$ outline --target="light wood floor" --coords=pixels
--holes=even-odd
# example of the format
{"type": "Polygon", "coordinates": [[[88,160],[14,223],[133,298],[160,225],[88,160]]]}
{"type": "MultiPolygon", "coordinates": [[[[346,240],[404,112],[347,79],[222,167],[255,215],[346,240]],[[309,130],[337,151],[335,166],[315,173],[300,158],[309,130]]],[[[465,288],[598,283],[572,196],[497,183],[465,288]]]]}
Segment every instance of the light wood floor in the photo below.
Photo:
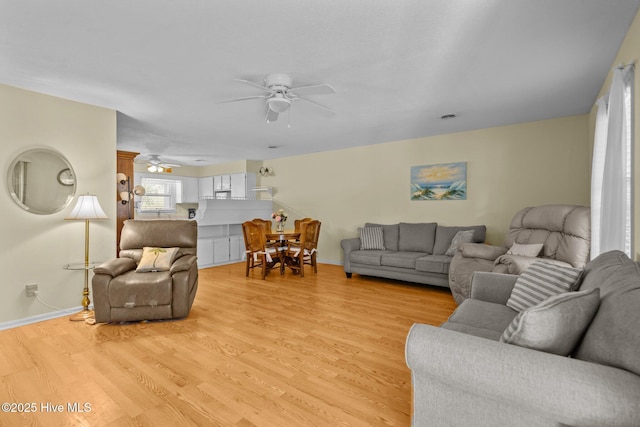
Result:
{"type": "Polygon", "coordinates": [[[411,403],[411,377],[404,360],[404,343],[409,328],[415,322],[440,325],[456,306],[448,289],[355,276],[347,280],[340,266],[321,264],[317,276],[307,269],[304,279],[287,272],[283,277],[272,271],[264,282],[256,270],[245,279],[243,263],[201,270],[198,294],[189,317],[184,320],[95,326],[60,318],[0,332],[0,402],[16,403],[12,409],[36,409],[35,413],[0,413],[0,426],[272,426],[409,426],[411,403]],[[91,411],[73,413],[73,404],[91,411]],[[63,405],[62,412],[53,412],[57,405],[63,405]]]}

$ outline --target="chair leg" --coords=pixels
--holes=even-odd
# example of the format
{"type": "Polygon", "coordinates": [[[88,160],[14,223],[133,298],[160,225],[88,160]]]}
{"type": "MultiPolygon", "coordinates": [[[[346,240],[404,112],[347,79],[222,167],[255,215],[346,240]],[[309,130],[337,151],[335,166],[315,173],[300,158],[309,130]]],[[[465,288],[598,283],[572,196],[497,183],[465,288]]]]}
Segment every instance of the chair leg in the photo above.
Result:
{"type": "Polygon", "coordinates": [[[268,266],[266,256],[264,253],[261,257],[262,257],[262,280],[265,280],[267,272],[268,266]]]}
{"type": "Polygon", "coordinates": [[[314,271],[314,273],[317,273],[317,266],[316,257],[316,253],[314,252],[311,256],[311,261],[314,271]]]}
{"type": "Polygon", "coordinates": [[[303,251],[301,251],[299,257],[298,263],[300,271],[300,276],[303,277],[304,277],[304,255],[303,251]]]}
{"type": "Polygon", "coordinates": [[[247,254],[246,263],[246,275],[248,278],[249,274],[251,260],[252,259],[251,254],[247,254]]]}

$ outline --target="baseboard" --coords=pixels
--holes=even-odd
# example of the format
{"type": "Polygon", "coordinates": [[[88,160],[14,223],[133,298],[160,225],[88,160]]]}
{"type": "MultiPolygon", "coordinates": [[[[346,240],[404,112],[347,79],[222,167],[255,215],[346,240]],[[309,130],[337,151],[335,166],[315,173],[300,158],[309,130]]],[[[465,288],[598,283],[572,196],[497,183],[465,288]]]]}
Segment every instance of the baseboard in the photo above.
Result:
{"type": "Polygon", "coordinates": [[[45,313],[21,319],[13,320],[5,322],[0,323],[0,330],[4,330],[22,326],[43,321],[65,316],[76,313],[82,310],[84,308],[81,306],[66,309],[45,313]]]}

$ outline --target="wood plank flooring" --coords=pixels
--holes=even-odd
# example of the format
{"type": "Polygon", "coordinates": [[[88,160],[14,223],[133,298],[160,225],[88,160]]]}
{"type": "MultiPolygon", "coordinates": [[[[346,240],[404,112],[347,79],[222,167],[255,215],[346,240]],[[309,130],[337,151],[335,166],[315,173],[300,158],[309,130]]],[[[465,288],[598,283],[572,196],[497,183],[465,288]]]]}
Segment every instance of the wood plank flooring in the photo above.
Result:
{"type": "Polygon", "coordinates": [[[256,269],[246,279],[242,263],[200,270],[199,289],[190,316],[183,320],[93,326],[60,318],[0,332],[0,402],[12,403],[16,412],[0,411],[0,426],[406,426],[410,425],[411,397],[410,372],[404,362],[404,344],[409,327],[415,322],[439,325],[456,307],[448,289],[356,276],[347,280],[341,266],[320,264],[316,275],[309,271],[303,279],[288,271],[283,277],[273,270],[264,282],[256,269]]]}

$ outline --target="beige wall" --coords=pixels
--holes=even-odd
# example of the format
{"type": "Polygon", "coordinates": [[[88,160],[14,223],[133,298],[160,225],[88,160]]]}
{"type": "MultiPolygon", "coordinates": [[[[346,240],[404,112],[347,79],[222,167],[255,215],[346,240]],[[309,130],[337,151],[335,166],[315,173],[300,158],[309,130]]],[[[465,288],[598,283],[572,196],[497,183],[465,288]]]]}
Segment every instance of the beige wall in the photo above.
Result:
{"type": "MultiPolygon", "coordinates": [[[[640,69],[636,63],[634,87],[634,153],[634,164],[633,168],[634,172],[634,219],[633,223],[634,233],[633,243],[635,256],[634,257],[636,261],[640,260],[640,69]]],[[[621,65],[625,65],[637,62],[640,57],[640,11],[636,16],[615,59],[612,64],[612,68],[621,65]]],[[[591,112],[590,121],[590,151],[592,151],[596,109],[595,105],[591,112]]],[[[609,90],[612,76],[612,71],[607,76],[605,83],[601,89],[599,96],[603,95],[609,90]]]]}
{"type": "Polygon", "coordinates": [[[66,156],[76,173],[78,184],[76,194],[91,193],[96,195],[110,220],[91,222],[91,259],[103,260],[113,257],[115,250],[115,220],[116,216],[115,191],[116,111],[78,103],[7,86],[0,84],[0,141],[1,164],[0,181],[0,199],[3,215],[0,234],[3,241],[0,256],[0,270],[3,274],[0,308],[0,323],[44,314],[55,310],[44,306],[34,299],[25,297],[25,284],[39,283],[39,297],[50,305],[65,309],[80,306],[84,281],[82,271],[63,271],[63,265],[74,262],[82,262],[84,258],[84,222],[63,220],[75,204],[76,198],[66,209],[51,215],[38,215],[22,211],[10,197],[7,184],[7,170],[14,157],[26,149],[38,147],[50,147],[66,156]]]}
{"type": "Polygon", "coordinates": [[[265,165],[274,170],[274,176],[259,178],[259,185],[269,185],[276,188],[274,200],[288,211],[292,218],[308,216],[320,219],[322,223],[319,257],[324,262],[341,263],[340,239],[357,235],[357,228],[367,221],[385,223],[434,221],[444,225],[465,225],[486,224],[488,240],[495,244],[501,244],[512,216],[524,206],[558,203],[589,205],[589,115],[581,115],[550,120],[480,130],[265,161],[265,165]],[[410,201],[410,167],[415,166],[450,162],[467,162],[468,199],[460,201],[410,201]]]}

